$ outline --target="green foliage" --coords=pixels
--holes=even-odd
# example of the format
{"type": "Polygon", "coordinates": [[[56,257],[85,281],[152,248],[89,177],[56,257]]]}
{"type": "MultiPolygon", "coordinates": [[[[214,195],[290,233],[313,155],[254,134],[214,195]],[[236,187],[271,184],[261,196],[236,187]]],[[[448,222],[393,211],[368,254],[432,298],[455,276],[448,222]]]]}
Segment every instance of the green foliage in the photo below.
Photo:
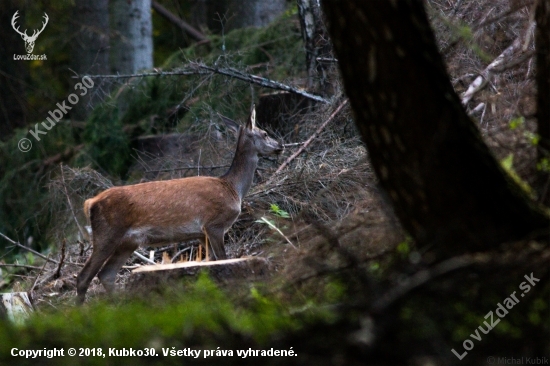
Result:
{"type": "Polygon", "coordinates": [[[87,157],[81,157],[77,164],[81,165],[83,163],[82,158],[91,159],[97,167],[101,168],[113,176],[119,177],[125,173],[130,161],[130,155],[129,136],[125,133],[122,123],[118,117],[118,109],[115,105],[105,103],[95,109],[87,124],[83,135],[83,139],[87,146],[87,157]]]}
{"type": "Polygon", "coordinates": [[[278,205],[273,203],[273,204],[270,205],[270,212],[271,212],[277,216],[283,218],[290,218],[290,216],[288,212],[281,209],[278,205]]]}
{"type": "Polygon", "coordinates": [[[544,172],[550,172],[550,160],[547,158],[542,158],[537,164],[537,170],[544,172]]]}
{"type": "MultiPolygon", "coordinates": [[[[309,312],[307,316],[291,315],[280,302],[261,293],[256,287],[252,287],[243,307],[243,299],[232,298],[230,293],[221,289],[205,274],[201,274],[196,282],[182,290],[181,286],[176,286],[160,294],[153,294],[145,298],[129,300],[119,307],[100,302],[93,302],[84,308],[74,307],[58,310],[52,313],[37,313],[23,325],[18,328],[8,322],[0,323],[0,362],[14,363],[10,353],[11,348],[28,349],[58,348],[101,347],[105,353],[110,347],[142,349],[146,347],[154,347],[160,355],[161,349],[175,347],[179,349],[194,347],[201,349],[242,349],[244,343],[256,348],[273,339],[277,333],[296,330],[311,321],[322,321],[327,312],[309,312]]],[[[136,365],[154,362],[181,364],[182,358],[159,357],[139,359],[135,358],[116,359],[121,362],[136,365]]],[[[87,357],[78,360],[92,364],[105,364],[101,358],[87,357]]],[[[66,357],[56,359],[56,364],[74,364],[74,359],[66,357]]],[[[339,287],[335,286],[330,292],[337,292],[339,287]]]]}
{"type": "MultiPolygon", "coordinates": [[[[49,160],[59,154],[68,151],[79,143],[80,131],[72,126],[68,121],[60,121],[45,135],[40,135],[41,140],[37,141],[25,130],[21,129],[15,131],[11,138],[4,142],[0,141],[0,232],[14,239],[24,242],[29,237],[39,238],[44,231],[50,219],[46,195],[47,191],[45,178],[50,171],[58,168],[55,160],[48,165],[49,160]],[[18,144],[21,138],[29,138],[33,145],[30,151],[24,153],[18,149],[18,144]]],[[[0,249],[9,244],[0,237],[0,249]]],[[[41,132],[46,130],[39,124],[41,132]]]]}
{"type": "Polygon", "coordinates": [[[521,126],[523,126],[525,122],[525,118],[522,116],[510,120],[509,124],[509,128],[512,130],[514,130],[521,126]]]}

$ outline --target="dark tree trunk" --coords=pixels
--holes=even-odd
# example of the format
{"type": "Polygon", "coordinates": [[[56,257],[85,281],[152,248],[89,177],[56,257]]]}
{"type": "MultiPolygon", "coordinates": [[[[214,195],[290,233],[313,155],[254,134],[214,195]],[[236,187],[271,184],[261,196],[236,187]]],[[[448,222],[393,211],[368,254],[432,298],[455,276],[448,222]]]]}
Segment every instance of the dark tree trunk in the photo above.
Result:
{"type": "Polygon", "coordinates": [[[435,250],[451,253],[487,248],[502,242],[523,237],[534,231],[548,232],[549,220],[520,190],[509,178],[496,161],[483,141],[478,130],[465,112],[450,82],[423,7],[421,0],[355,1],[323,0],[323,5],[344,81],[344,85],[356,117],[356,123],[367,146],[373,166],[403,225],[417,241],[434,245],[435,250]]]}
{"type": "MultiPolygon", "coordinates": [[[[71,61],[73,69],[80,74],[108,74],[110,70],[109,65],[109,21],[108,0],[86,1],[88,0],[76,0],[73,16],[75,27],[75,35],[74,42],[71,41],[72,49],[71,61]]],[[[94,105],[100,102],[98,93],[92,89],[85,95],[81,97],[79,102],[73,107],[72,116],[77,119],[84,120],[90,113],[94,105]]]]}
{"type": "MultiPolygon", "coordinates": [[[[537,86],[538,90],[537,107],[538,133],[540,137],[538,148],[538,161],[542,163],[550,158],[550,0],[539,0],[536,12],[536,20],[537,24],[536,33],[537,69],[537,86]]],[[[541,169],[539,173],[538,186],[538,190],[540,199],[546,206],[550,206],[550,176],[548,171],[541,169]]],[[[548,164],[542,164],[544,167],[548,164]]]]}

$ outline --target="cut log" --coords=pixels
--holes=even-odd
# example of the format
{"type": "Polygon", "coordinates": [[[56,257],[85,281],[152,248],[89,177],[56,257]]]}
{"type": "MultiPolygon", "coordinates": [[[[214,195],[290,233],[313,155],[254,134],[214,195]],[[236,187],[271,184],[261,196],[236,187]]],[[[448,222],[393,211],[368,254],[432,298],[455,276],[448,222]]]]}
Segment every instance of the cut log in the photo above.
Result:
{"type": "Polygon", "coordinates": [[[17,324],[22,324],[30,315],[34,310],[33,306],[31,302],[30,297],[27,292],[16,292],[12,293],[4,293],[0,294],[0,318],[8,318],[13,322],[17,324]]]}
{"type": "Polygon", "coordinates": [[[232,259],[204,262],[197,262],[193,261],[183,263],[150,265],[141,267],[133,270],[126,289],[135,290],[146,288],[158,287],[165,284],[169,281],[175,280],[190,276],[195,276],[201,271],[207,271],[211,278],[217,281],[223,281],[248,278],[253,279],[267,275],[269,269],[268,260],[258,257],[246,257],[244,258],[232,259]]]}

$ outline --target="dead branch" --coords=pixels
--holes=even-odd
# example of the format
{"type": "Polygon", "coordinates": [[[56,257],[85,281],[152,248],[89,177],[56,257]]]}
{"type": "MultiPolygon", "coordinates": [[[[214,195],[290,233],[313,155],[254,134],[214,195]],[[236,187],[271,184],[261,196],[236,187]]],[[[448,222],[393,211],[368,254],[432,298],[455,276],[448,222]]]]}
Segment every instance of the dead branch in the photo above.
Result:
{"type": "Polygon", "coordinates": [[[172,23],[180,28],[194,39],[200,42],[209,42],[209,39],[203,34],[186,22],[171,12],[163,6],[156,1],[152,1],[152,8],[160,15],[172,23]]]}
{"type": "MultiPolygon", "coordinates": [[[[284,162],[283,162],[275,172],[274,175],[281,171],[291,162],[306,149],[317,136],[326,126],[330,122],[334,119],[334,118],[342,109],[348,102],[346,98],[338,107],[329,117],[326,121],[321,124],[313,134],[309,137],[307,141],[305,141],[301,147],[284,162]]],[[[266,184],[272,180],[270,179],[266,184]]]]}
{"type": "Polygon", "coordinates": [[[240,80],[264,87],[276,90],[281,90],[297,94],[324,104],[328,104],[329,100],[301,89],[259,76],[243,72],[234,68],[226,67],[226,68],[214,66],[214,67],[201,63],[191,62],[186,67],[169,71],[165,71],[157,70],[153,72],[131,74],[115,75],[77,75],[73,78],[80,78],[86,76],[93,79],[110,78],[120,79],[127,78],[157,76],[172,76],[195,75],[207,75],[218,74],[231,77],[240,80]]]}
{"type": "Polygon", "coordinates": [[[474,95],[485,87],[496,68],[500,66],[521,47],[522,43],[522,36],[516,38],[512,44],[507,48],[492,62],[485,68],[475,80],[471,83],[466,91],[462,95],[462,104],[465,105],[472,99],[474,95]]]}
{"type": "Polygon", "coordinates": [[[9,267],[24,268],[28,269],[37,270],[41,268],[41,267],[34,266],[28,265],[17,264],[5,263],[0,263],[0,267],[9,267]]]}
{"type": "Polygon", "coordinates": [[[156,263],[152,260],[144,256],[136,251],[133,254],[140,259],[150,264],[156,265],[158,263],[156,263]]]}
{"type": "Polygon", "coordinates": [[[535,2],[534,1],[524,2],[519,1],[516,5],[505,11],[493,17],[488,19],[473,27],[472,31],[474,32],[484,27],[500,21],[512,14],[528,6],[532,6],[535,2]]]}
{"type": "Polygon", "coordinates": [[[59,262],[48,257],[38,252],[19,243],[13,240],[6,236],[2,233],[0,233],[0,235],[11,243],[34,254],[44,259],[53,263],[58,264],[59,262]]]}

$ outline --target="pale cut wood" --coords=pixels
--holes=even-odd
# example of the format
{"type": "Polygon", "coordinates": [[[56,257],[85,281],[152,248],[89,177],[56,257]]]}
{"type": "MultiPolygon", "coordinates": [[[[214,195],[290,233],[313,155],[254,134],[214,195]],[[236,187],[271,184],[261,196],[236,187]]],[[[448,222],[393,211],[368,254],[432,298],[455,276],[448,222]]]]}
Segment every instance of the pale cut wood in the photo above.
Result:
{"type": "Polygon", "coordinates": [[[17,324],[22,324],[30,315],[34,310],[32,303],[29,296],[27,292],[15,292],[13,293],[4,293],[0,294],[0,318],[8,318],[13,322],[17,324]]]}
{"type": "Polygon", "coordinates": [[[127,286],[131,290],[146,289],[159,286],[165,284],[169,281],[183,278],[187,276],[195,276],[201,271],[206,270],[213,279],[217,281],[222,281],[247,278],[248,279],[261,277],[267,275],[269,269],[268,260],[258,257],[246,257],[244,258],[232,259],[204,262],[197,262],[193,261],[181,263],[167,264],[162,264],[143,266],[133,270],[127,286]]]}

